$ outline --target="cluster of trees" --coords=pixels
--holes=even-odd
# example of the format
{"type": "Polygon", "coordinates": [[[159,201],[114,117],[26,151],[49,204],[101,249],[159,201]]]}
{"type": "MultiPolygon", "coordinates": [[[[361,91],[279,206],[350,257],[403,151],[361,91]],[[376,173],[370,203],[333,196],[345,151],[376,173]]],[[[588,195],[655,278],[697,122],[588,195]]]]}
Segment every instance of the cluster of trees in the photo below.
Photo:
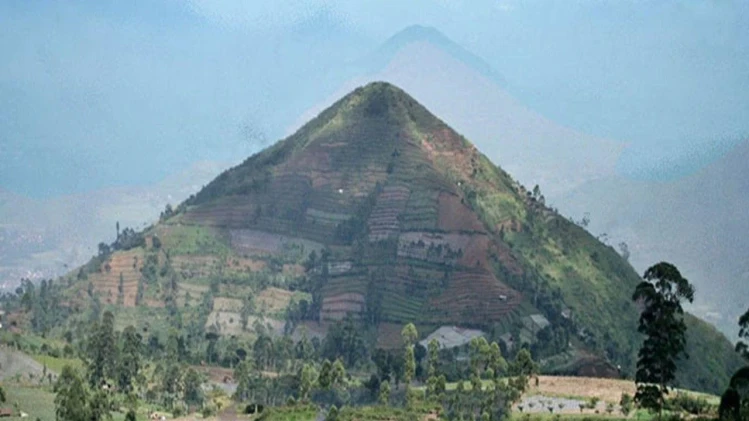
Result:
{"type": "Polygon", "coordinates": [[[61,297],[62,288],[58,283],[54,283],[51,279],[40,281],[38,287],[28,279],[23,279],[15,292],[17,300],[14,300],[10,297],[5,297],[5,308],[9,311],[23,310],[30,315],[30,327],[34,332],[45,336],[49,330],[63,322],[67,317],[69,313],[69,309],[61,306],[62,296],[61,297]]]}
{"type": "Polygon", "coordinates": [[[84,372],[80,373],[70,366],[65,366],[55,384],[57,418],[61,421],[77,421],[83,419],[98,420],[108,418],[111,411],[119,410],[123,399],[127,409],[128,419],[134,419],[139,399],[143,398],[150,402],[162,405],[171,410],[178,409],[188,405],[202,405],[204,398],[201,386],[205,380],[198,372],[191,368],[186,369],[179,361],[179,343],[175,336],[171,337],[166,347],[166,356],[156,361],[148,379],[145,370],[148,353],[142,337],[132,325],[119,332],[115,331],[115,316],[107,310],[100,320],[91,324],[80,356],[84,362],[84,372]]]}
{"type": "MultiPolygon", "coordinates": [[[[722,396],[719,411],[720,419],[726,421],[737,421],[749,419],[749,365],[747,365],[736,372],[731,379],[728,387],[722,396]]],[[[749,345],[746,340],[749,340],[749,308],[739,319],[739,325],[740,329],[739,334],[740,339],[736,345],[736,351],[749,363],[749,345]]]]}

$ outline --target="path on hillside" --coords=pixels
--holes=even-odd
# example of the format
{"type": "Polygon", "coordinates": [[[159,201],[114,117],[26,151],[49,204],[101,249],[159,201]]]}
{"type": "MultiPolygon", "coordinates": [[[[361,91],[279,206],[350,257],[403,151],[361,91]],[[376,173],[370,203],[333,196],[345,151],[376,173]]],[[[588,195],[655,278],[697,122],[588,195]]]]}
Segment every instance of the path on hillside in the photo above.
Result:
{"type": "Polygon", "coordinates": [[[44,374],[44,369],[43,365],[39,363],[29,356],[17,350],[4,346],[0,346],[0,381],[6,382],[14,379],[19,375],[21,380],[28,381],[32,380],[29,375],[35,380],[39,379],[44,374]]]}

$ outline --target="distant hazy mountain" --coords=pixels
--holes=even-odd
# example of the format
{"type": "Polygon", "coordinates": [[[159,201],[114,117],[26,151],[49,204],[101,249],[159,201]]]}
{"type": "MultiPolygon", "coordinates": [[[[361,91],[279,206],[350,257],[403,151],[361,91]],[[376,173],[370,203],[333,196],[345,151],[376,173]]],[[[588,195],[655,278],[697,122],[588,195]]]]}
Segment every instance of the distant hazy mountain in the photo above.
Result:
{"type": "Polygon", "coordinates": [[[589,181],[613,175],[616,162],[624,146],[610,140],[593,137],[555,123],[525,107],[504,90],[502,76],[479,58],[455,44],[433,28],[411,27],[394,36],[370,56],[358,63],[360,74],[350,79],[323,101],[302,115],[295,125],[289,129],[289,133],[346,92],[367,82],[380,80],[390,82],[402,87],[430,109],[449,120],[456,129],[474,141],[493,160],[516,176],[526,186],[541,185],[547,197],[555,197],[589,181]]]}
{"type": "Polygon", "coordinates": [[[616,176],[590,182],[558,200],[559,207],[568,214],[581,215],[588,211],[591,216],[590,231],[597,233],[607,233],[614,242],[625,241],[630,247],[632,264],[639,269],[660,260],[672,261],[697,285],[696,303],[692,311],[717,325],[725,332],[737,332],[737,318],[749,305],[749,235],[749,140],[716,161],[691,176],[666,183],[635,181],[616,176]]]}
{"type": "Polygon", "coordinates": [[[0,287],[12,287],[23,277],[34,279],[59,275],[84,262],[96,253],[96,245],[100,242],[112,242],[116,235],[116,223],[120,223],[121,228],[130,227],[139,229],[155,221],[168,203],[175,205],[197,191],[220,172],[228,164],[217,162],[201,162],[152,186],[128,187],[116,187],[47,199],[34,200],[0,189],[0,213],[3,219],[0,223],[0,287]]]}

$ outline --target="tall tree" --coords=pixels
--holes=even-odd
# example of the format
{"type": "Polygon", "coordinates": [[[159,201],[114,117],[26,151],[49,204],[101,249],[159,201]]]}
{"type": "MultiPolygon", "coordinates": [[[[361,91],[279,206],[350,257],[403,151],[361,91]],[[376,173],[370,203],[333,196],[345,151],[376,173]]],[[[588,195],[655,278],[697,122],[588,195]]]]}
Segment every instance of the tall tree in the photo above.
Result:
{"type": "Polygon", "coordinates": [[[643,308],[639,322],[638,331],[646,336],[638,355],[636,376],[637,390],[634,400],[641,405],[661,415],[668,389],[668,385],[674,380],[676,371],[676,360],[682,356],[687,357],[685,352],[686,342],[686,325],[683,319],[682,299],[692,303],[694,296],[694,287],[685,279],[673,264],[662,262],[647,269],[643,276],[644,280],[637,286],[632,299],[641,304],[643,308]]]}
{"type": "Polygon", "coordinates": [[[234,371],[234,378],[237,383],[237,387],[234,396],[235,400],[241,402],[247,400],[254,394],[255,372],[252,366],[251,360],[245,359],[237,365],[234,371]]]}
{"type": "Polygon", "coordinates": [[[301,369],[298,376],[299,388],[298,395],[298,399],[303,402],[306,402],[313,387],[316,380],[317,374],[313,366],[309,363],[305,363],[301,369]]]}
{"type": "Polygon", "coordinates": [[[391,390],[389,381],[382,381],[380,384],[379,394],[378,397],[378,401],[380,405],[388,405],[389,401],[391,390]]]}
{"type": "Polygon", "coordinates": [[[345,384],[346,376],[346,372],[345,367],[341,358],[339,358],[333,363],[330,374],[330,382],[333,387],[343,387],[345,384]]]}
{"type": "Polygon", "coordinates": [[[89,402],[90,421],[100,421],[105,419],[109,420],[113,419],[110,411],[111,405],[109,394],[110,393],[100,388],[92,392],[89,402]]]}
{"type": "Polygon", "coordinates": [[[410,385],[415,373],[416,367],[413,345],[407,345],[405,349],[404,358],[405,369],[404,372],[404,382],[406,386],[410,385]]]}
{"type": "Polygon", "coordinates": [[[141,362],[142,346],[141,337],[133,326],[127,326],[122,334],[118,379],[118,385],[121,390],[127,392],[131,391],[134,385],[136,379],[140,372],[141,366],[141,362]]]}
{"type": "Polygon", "coordinates": [[[88,359],[87,363],[89,384],[93,387],[99,387],[107,379],[115,379],[117,368],[117,351],[116,340],[114,330],[114,317],[112,313],[108,311],[103,314],[101,323],[94,323],[88,341],[88,359]]]}
{"type": "Polygon", "coordinates": [[[749,344],[745,341],[749,341],[749,308],[739,319],[739,328],[740,326],[739,336],[740,340],[736,343],[736,351],[745,359],[749,362],[749,344]]]}
{"type": "Polygon", "coordinates": [[[203,391],[201,388],[203,380],[199,373],[194,368],[189,368],[184,377],[184,401],[190,405],[202,405],[204,401],[203,391]]]}
{"type": "MultiPolygon", "coordinates": [[[[719,409],[719,416],[721,420],[730,421],[737,421],[749,419],[749,366],[745,366],[737,371],[732,377],[727,389],[721,398],[719,409]]],[[[747,312],[739,318],[739,325],[740,329],[739,334],[740,339],[736,345],[736,350],[744,359],[749,360],[749,345],[745,342],[749,337],[749,309],[747,312]]]]}
{"type": "Polygon", "coordinates": [[[414,351],[414,345],[418,337],[418,331],[413,323],[407,323],[402,330],[401,334],[404,345],[404,382],[408,388],[408,386],[415,375],[416,365],[414,351]]]}
{"type": "Polygon", "coordinates": [[[54,389],[56,396],[54,401],[56,410],[55,411],[57,421],[78,421],[90,419],[90,412],[88,402],[88,394],[84,382],[77,372],[71,366],[64,366],[56,383],[54,389]]]}
{"type": "Polygon", "coordinates": [[[327,358],[322,362],[318,380],[318,384],[321,389],[325,390],[329,389],[331,385],[332,367],[331,363],[327,358]]]}
{"type": "Polygon", "coordinates": [[[418,337],[418,331],[413,323],[407,323],[402,330],[401,334],[403,341],[406,346],[414,345],[418,337]]]}

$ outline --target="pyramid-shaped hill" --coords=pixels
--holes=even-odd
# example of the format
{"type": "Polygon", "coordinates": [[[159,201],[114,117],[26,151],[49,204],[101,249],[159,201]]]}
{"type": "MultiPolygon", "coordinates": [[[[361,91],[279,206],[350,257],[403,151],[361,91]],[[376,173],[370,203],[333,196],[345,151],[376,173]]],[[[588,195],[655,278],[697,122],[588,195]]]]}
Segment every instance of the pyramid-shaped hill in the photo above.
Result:
{"type": "MultiPolygon", "coordinates": [[[[391,346],[404,323],[415,322],[424,336],[442,326],[478,329],[500,340],[507,352],[527,341],[547,371],[608,375],[618,364],[625,373],[633,373],[640,338],[636,331],[638,311],[630,300],[639,276],[614,250],[544,205],[541,194],[528,192],[469,143],[403,91],[387,83],[371,83],[347,95],[289,137],[228,170],[144,233],[145,245],[114,253],[89,266],[88,282],[72,281],[79,300],[85,299],[89,282],[105,301],[131,314],[146,306],[153,315],[174,304],[193,308],[208,299],[208,310],[185,316],[221,333],[240,335],[253,329],[254,322],[262,320],[280,333],[286,325],[306,325],[308,333],[324,332],[326,326],[349,315],[361,322],[362,332],[371,332],[372,346],[391,346]]],[[[694,358],[682,363],[680,386],[719,391],[738,362],[728,340],[707,324],[689,316],[689,348],[694,358]]]]}

